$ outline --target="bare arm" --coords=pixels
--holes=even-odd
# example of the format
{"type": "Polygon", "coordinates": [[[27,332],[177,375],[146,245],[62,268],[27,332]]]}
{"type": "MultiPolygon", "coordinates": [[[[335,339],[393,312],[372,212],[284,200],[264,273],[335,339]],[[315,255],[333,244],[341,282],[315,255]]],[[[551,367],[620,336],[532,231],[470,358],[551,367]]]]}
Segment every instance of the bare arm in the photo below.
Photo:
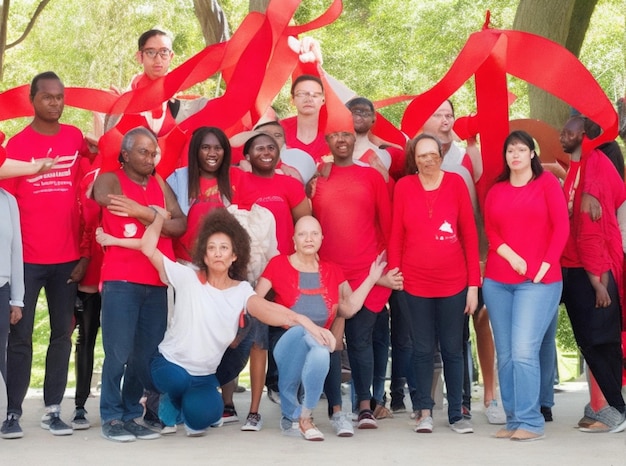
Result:
{"type": "Polygon", "coordinates": [[[384,269],[387,264],[383,259],[383,254],[380,254],[372,264],[368,275],[365,280],[361,283],[357,289],[353,291],[347,281],[342,282],[339,288],[340,294],[338,314],[340,317],[349,318],[353,317],[362,307],[365,300],[371,290],[383,274],[384,269]]]}
{"type": "Polygon", "coordinates": [[[158,212],[153,223],[147,227],[141,238],[118,238],[104,232],[101,227],[96,230],[96,241],[103,246],[116,246],[139,250],[147,257],[159,273],[160,278],[164,283],[168,282],[164,267],[163,254],[158,250],[157,246],[161,231],[165,218],[161,213],[158,212]]]}
{"type": "Polygon", "coordinates": [[[7,157],[4,162],[0,167],[0,179],[7,178],[32,175],[44,173],[53,168],[59,157],[55,158],[48,158],[34,159],[30,162],[16,160],[7,157]]]}
{"type": "Polygon", "coordinates": [[[312,215],[312,211],[311,206],[309,199],[305,197],[300,203],[291,209],[292,216],[294,223],[298,221],[302,216],[312,215]]]}
{"type": "Polygon", "coordinates": [[[251,315],[263,322],[271,326],[290,327],[301,325],[319,343],[324,346],[328,347],[331,352],[334,351],[336,344],[335,338],[330,331],[313,323],[308,317],[297,313],[281,305],[266,300],[257,295],[252,295],[247,302],[247,308],[251,315]]]}
{"type": "Polygon", "coordinates": [[[165,222],[163,226],[162,233],[163,236],[172,237],[174,238],[179,237],[185,233],[187,226],[187,219],[180,207],[174,193],[167,183],[165,183],[159,175],[155,175],[164,193],[166,210],[169,212],[170,216],[165,222]]]}

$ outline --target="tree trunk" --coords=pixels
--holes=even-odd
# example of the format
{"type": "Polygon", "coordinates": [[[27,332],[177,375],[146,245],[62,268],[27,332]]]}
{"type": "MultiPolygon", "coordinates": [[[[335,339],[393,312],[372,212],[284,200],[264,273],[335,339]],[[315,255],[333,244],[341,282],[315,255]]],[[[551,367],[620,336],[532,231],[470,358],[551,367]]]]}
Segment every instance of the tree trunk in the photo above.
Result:
{"type": "Polygon", "coordinates": [[[210,45],[228,40],[230,37],[230,33],[227,21],[224,12],[216,0],[194,0],[194,7],[195,13],[200,23],[204,39],[205,39],[205,45],[210,45]]]}
{"type": "Polygon", "coordinates": [[[10,7],[10,0],[3,0],[0,6],[0,82],[3,78],[4,58],[6,47],[7,34],[8,20],[8,15],[10,7]]]}
{"type": "MultiPolygon", "coordinates": [[[[597,0],[520,0],[513,25],[513,29],[521,30],[543,36],[566,47],[569,51],[578,57],[597,0]]],[[[568,105],[559,99],[534,86],[529,85],[530,118],[540,119],[558,128],[562,127],[571,112],[568,105]]]]}
{"type": "Polygon", "coordinates": [[[270,0],[249,0],[249,10],[250,12],[255,11],[263,13],[265,13],[270,2],[270,0]]]}

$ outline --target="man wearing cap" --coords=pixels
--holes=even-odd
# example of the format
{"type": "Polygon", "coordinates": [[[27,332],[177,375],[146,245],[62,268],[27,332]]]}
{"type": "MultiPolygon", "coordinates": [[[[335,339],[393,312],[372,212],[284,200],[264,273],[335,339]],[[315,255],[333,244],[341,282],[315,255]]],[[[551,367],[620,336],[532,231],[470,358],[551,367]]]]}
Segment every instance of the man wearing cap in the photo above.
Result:
{"type": "MultiPolygon", "coordinates": [[[[329,110],[329,116],[326,126],[326,140],[333,157],[333,163],[325,170],[326,174],[315,179],[312,194],[313,215],[319,220],[325,235],[325,240],[319,252],[321,259],[334,261],[342,268],[348,281],[353,289],[357,288],[368,274],[370,263],[386,248],[391,221],[391,205],[387,188],[383,177],[375,169],[354,164],[353,155],[356,140],[351,115],[343,105],[329,110]]],[[[365,429],[377,428],[377,423],[370,405],[374,363],[372,337],[378,314],[383,311],[390,294],[390,289],[402,289],[402,276],[396,269],[386,273],[369,294],[363,307],[355,316],[345,322],[345,331],[354,387],[358,405],[358,428],[365,429]]]]}

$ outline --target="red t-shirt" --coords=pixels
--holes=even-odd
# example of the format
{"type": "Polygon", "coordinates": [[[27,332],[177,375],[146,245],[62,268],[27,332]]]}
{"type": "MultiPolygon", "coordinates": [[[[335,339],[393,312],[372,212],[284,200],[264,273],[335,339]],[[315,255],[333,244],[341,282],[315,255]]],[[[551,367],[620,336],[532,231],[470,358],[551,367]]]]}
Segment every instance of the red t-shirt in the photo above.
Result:
{"type": "Polygon", "coordinates": [[[299,205],[306,197],[303,184],[294,178],[285,175],[275,174],[269,178],[260,177],[249,172],[242,172],[233,203],[244,209],[249,209],[255,203],[270,210],[275,218],[276,224],[277,247],[280,254],[289,254],[294,252],[293,238],[294,230],[294,220],[292,216],[292,209],[299,205]]]}
{"type": "MultiPolygon", "coordinates": [[[[105,251],[101,273],[101,281],[126,281],[139,284],[158,286],[165,286],[162,282],[157,271],[146,256],[141,251],[123,247],[109,246],[105,251]]],[[[144,206],[155,205],[165,208],[165,198],[158,181],[153,176],[149,177],[147,186],[144,188],[128,178],[122,168],[115,172],[119,180],[122,192],[126,196],[144,206]]],[[[105,232],[119,238],[142,238],[146,227],[138,220],[131,217],[124,217],[112,214],[108,209],[102,208],[102,225],[105,232]]],[[[172,240],[161,236],[156,247],[169,259],[174,260],[172,240]]]]}
{"type": "MultiPolygon", "coordinates": [[[[352,289],[358,288],[368,275],[371,264],[379,253],[386,248],[391,224],[391,207],[387,187],[382,175],[372,168],[354,165],[339,167],[333,164],[328,178],[320,177],[316,180],[315,194],[312,200],[313,214],[321,224],[324,237],[319,254],[322,259],[333,262],[341,267],[352,289]]],[[[381,312],[389,297],[391,289],[375,285],[365,301],[365,307],[374,312],[381,312]]]]}
{"type": "Polygon", "coordinates": [[[330,150],[326,141],[324,134],[318,129],[318,133],[315,139],[311,142],[307,144],[304,143],[297,138],[297,117],[295,116],[280,121],[285,133],[285,143],[288,148],[297,148],[306,152],[312,156],[316,164],[321,163],[323,156],[330,154],[330,150]]]}
{"type": "Polygon", "coordinates": [[[79,284],[86,286],[97,286],[100,282],[100,273],[103,257],[103,248],[95,241],[95,231],[100,224],[101,210],[99,204],[93,199],[87,196],[88,191],[90,191],[92,186],[99,171],[99,161],[93,164],[89,164],[81,162],[82,170],[85,174],[80,183],[79,203],[81,218],[81,233],[80,256],[90,258],[85,275],[79,284]]]}
{"type": "Polygon", "coordinates": [[[444,172],[440,187],[432,191],[425,191],[417,175],[406,176],[397,181],[394,196],[393,221],[388,252],[389,267],[400,267],[404,277],[404,289],[412,295],[430,298],[452,296],[460,292],[467,286],[480,286],[480,278],[478,238],[472,206],[467,188],[462,178],[456,174],[444,172]]]}
{"type": "Polygon", "coordinates": [[[488,192],[485,203],[485,230],[489,243],[489,247],[485,272],[485,277],[502,283],[517,284],[527,280],[533,280],[543,262],[549,263],[550,267],[541,283],[549,284],[562,280],[560,258],[569,233],[569,220],[566,204],[561,187],[557,179],[550,173],[545,172],[524,186],[518,187],[512,186],[508,181],[497,183],[488,192]],[[527,262],[527,273],[523,276],[519,275],[504,258],[499,255],[496,251],[502,244],[506,244],[527,262]]]}
{"type": "Polygon", "coordinates": [[[59,157],[57,164],[53,169],[44,174],[15,178],[3,181],[2,186],[15,196],[19,207],[24,256],[24,262],[38,264],[56,264],[69,262],[79,259],[79,234],[80,218],[78,202],[78,187],[80,180],[80,156],[88,151],[81,131],[73,126],[61,124],[58,133],[54,135],[45,135],[38,133],[29,125],[9,140],[7,146],[7,156],[16,160],[27,161],[48,157],[59,157]]]}

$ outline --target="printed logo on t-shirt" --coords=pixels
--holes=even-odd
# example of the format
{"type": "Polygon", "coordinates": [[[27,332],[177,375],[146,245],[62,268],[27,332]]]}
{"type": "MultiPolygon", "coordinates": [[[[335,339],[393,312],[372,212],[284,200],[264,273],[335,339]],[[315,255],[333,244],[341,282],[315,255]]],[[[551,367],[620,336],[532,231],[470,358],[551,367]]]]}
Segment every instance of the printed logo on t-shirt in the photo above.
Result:
{"type": "Polygon", "coordinates": [[[124,237],[129,238],[134,237],[137,233],[137,225],[133,223],[129,223],[124,225],[124,231],[123,233],[124,237]]]}
{"type": "Polygon", "coordinates": [[[444,220],[440,226],[438,230],[438,234],[436,234],[436,240],[442,241],[455,242],[457,241],[457,236],[453,229],[452,224],[445,220],[444,220]]]}
{"type": "Polygon", "coordinates": [[[29,178],[27,178],[27,181],[40,189],[35,192],[48,191],[66,191],[72,187],[74,178],[72,170],[79,155],[78,150],[72,155],[64,155],[58,156],[58,160],[55,164],[53,169],[46,173],[29,178]]]}

